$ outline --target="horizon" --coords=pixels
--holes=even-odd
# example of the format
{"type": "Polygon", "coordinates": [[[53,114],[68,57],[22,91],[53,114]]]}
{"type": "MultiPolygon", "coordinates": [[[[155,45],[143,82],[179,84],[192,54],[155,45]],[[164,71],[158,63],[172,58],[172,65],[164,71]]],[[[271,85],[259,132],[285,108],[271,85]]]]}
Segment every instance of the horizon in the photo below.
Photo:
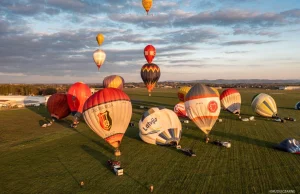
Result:
{"type": "Polygon", "coordinates": [[[194,2],[190,0],[155,0],[148,16],[145,11],[140,0],[112,1],[49,0],[45,3],[34,0],[2,0],[0,4],[0,84],[69,84],[80,81],[87,83],[101,83],[106,76],[113,75],[120,75],[125,79],[125,83],[141,83],[140,69],[146,62],[143,52],[146,45],[151,44],[156,48],[156,56],[153,62],[161,68],[161,76],[158,82],[164,82],[176,79],[185,82],[196,80],[299,80],[300,60],[299,50],[300,46],[298,38],[300,31],[300,1],[295,0],[275,2],[271,0],[202,0],[194,2]],[[97,48],[106,52],[106,60],[98,72],[92,57],[93,53],[97,48]],[[96,41],[97,33],[102,33],[105,38],[104,43],[99,47],[96,41]]]}

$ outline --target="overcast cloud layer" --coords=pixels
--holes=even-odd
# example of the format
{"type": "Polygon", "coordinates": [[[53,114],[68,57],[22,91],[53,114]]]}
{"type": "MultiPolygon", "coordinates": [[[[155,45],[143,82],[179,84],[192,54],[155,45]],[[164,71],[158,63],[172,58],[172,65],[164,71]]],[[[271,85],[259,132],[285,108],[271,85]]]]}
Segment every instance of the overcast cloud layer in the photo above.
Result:
{"type": "Polygon", "coordinates": [[[72,83],[78,81],[83,81],[89,83],[101,83],[104,77],[113,74],[121,75],[128,82],[141,82],[140,71],[142,65],[146,63],[143,53],[144,47],[149,44],[155,46],[157,53],[153,62],[159,65],[161,69],[161,76],[160,81],[171,80],[220,79],[300,79],[300,46],[299,42],[300,24],[300,1],[294,0],[276,2],[272,0],[203,0],[199,1],[183,0],[155,0],[148,16],[143,8],[140,0],[49,0],[45,1],[37,0],[0,0],[0,83],[72,83]],[[106,54],[106,60],[99,72],[92,57],[94,51],[99,48],[95,39],[98,33],[104,34],[105,40],[101,48],[106,54]]]}

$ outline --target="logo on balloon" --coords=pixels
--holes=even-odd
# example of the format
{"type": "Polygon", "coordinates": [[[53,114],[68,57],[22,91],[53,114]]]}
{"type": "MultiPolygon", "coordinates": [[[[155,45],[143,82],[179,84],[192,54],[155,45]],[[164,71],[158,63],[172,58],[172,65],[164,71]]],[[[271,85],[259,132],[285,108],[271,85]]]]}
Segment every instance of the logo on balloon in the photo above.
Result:
{"type": "Polygon", "coordinates": [[[218,105],[216,101],[210,101],[208,104],[208,110],[212,113],[216,112],[217,108],[218,110],[218,105]]]}
{"type": "Polygon", "coordinates": [[[104,111],[106,112],[100,113],[98,115],[100,125],[104,130],[109,131],[111,128],[112,124],[112,120],[110,116],[108,111],[104,111]]]}

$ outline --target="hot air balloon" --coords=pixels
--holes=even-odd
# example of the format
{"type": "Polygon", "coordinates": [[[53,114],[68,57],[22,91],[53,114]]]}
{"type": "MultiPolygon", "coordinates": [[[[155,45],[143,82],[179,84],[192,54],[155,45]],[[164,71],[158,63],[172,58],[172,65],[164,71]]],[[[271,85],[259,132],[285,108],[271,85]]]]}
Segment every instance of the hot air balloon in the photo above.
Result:
{"type": "Polygon", "coordinates": [[[66,117],[71,113],[68,103],[67,99],[67,95],[65,94],[64,94],[57,93],[50,96],[47,102],[47,108],[49,113],[50,113],[53,120],[53,121],[65,118],[66,117]]]}
{"type": "Polygon", "coordinates": [[[277,117],[277,108],[276,103],[273,98],[269,95],[264,93],[259,93],[261,94],[256,95],[252,101],[251,105],[254,112],[255,112],[260,115],[264,117],[277,117]]]}
{"type": "Polygon", "coordinates": [[[220,101],[218,96],[211,88],[206,86],[202,84],[197,84],[192,87],[188,93],[185,98],[185,106],[188,117],[206,134],[206,142],[208,142],[208,136],[218,117],[220,113],[220,101]]]}
{"type": "Polygon", "coordinates": [[[179,117],[183,117],[183,118],[187,117],[187,114],[185,108],[184,102],[180,102],[174,106],[174,111],[177,115],[179,117]]]}
{"type": "Polygon", "coordinates": [[[69,88],[67,96],[68,105],[69,105],[71,112],[74,117],[74,123],[75,127],[78,122],[78,118],[79,119],[81,115],[83,110],[83,106],[85,102],[91,95],[91,91],[89,87],[85,84],[82,82],[76,82],[69,88]]]}
{"type": "Polygon", "coordinates": [[[99,33],[96,38],[96,40],[99,46],[104,42],[104,35],[99,33]]]}
{"type": "Polygon", "coordinates": [[[215,87],[210,87],[219,97],[220,95],[218,91],[215,87]]]}
{"type": "Polygon", "coordinates": [[[83,115],[84,119],[88,125],[96,134],[102,138],[114,148],[115,148],[115,155],[117,156],[121,155],[119,148],[123,137],[126,130],[129,124],[132,114],[132,105],[129,97],[122,91],[118,89],[114,88],[105,88],[95,93],[88,99],[84,105],[83,111],[83,115]]]}
{"type": "Polygon", "coordinates": [[[106,55],[104,51],[100,49],[97,49],[93,54],[93,58],[95,63],[98,68],[98,70],[99,70],[101,66],[102,66],[105,61],[106,57],[106,55]]]}
{"type": "Polygon", "coordinates": [[[141,69],[141,77],[146,86],[148,90],[149,96],[151,96],[151,92],[155,86],[160,77],[160,69],[156,64],[152,63],[150,64],[145,64],[141,69]]]}
{"type": "Polygon", "coordinates": [[[224,108],[225,109],[232,113],[239,115],[240,114],[241,102],[241,96],[239,92],[235,89],[231,88],[225,90],[221,93],[220,98],[221,103],[224,108]]]}
{"type": "Polygon", "coordinates": [[[117,89],[123,90],[123,87],[125,83],[123,78],[121,76],[115,75],[111,75],[106,77],[105,77],[103,81],[103,87],[106,88],[119,88],[117,89]]]}
{"type": "Polygon", "coordinates": [[[300,110],[300,101],[296,103],[295,108],[296,110],[300,110]]]}
{"type": "Polygon", "coordinates": [[[177,146],[180,140],[182,131],[182,127],[180,121],[177,116],[174,112],[168,109],[164,108],[153,107],[151,108],[143,114],[139,122],[139,135],[142,140],[147,143],[157,145],[170,145],[177,146]]]}
{"type": "Polygon", "coordinates": [[[154,46],[150,45],[147,45],[144,49],[144,55],[148,63],[152,63],[153,60],[156,54],[156,50],[154,46]]]}
{"type": "Polygon", "coordinates": [[[152,6],[152,0],[142,0],[142,4],[144,8],[147,13],[148,16],[148,13],[152,6]]]}
{"type": "Polygon", "coordinates": [[[187,93],[188,93],[191,88],[192,87],[187,86],[183,86],[179,88],[177,95],[178,95],[178,99],[182,102],[184,102],[185,97],[187,93]]]}

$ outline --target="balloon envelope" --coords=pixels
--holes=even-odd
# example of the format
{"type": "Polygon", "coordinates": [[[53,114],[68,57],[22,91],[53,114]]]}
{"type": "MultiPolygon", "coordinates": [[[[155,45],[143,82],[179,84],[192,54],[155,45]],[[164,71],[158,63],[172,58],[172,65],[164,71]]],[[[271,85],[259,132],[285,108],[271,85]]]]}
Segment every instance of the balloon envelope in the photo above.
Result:
{"type": "Polygon", "coordinates": [[[240,114],[241,102],[241,96],[239,92],[236,89],[230,88],[223,91],[220,96],[221,103],[224,108],[230,112],[236,114],[240,114]]]}
{"type": "Polygon", "coordinates": [[[251,104],[253,111],[260,115],[264,117],[276,117],[277,115],[277,108],[275,100],[269,95],[264,93],[259,93],[261,94],[255,95],[257,96],[253,99],[251,104]]]}
{"type": "Polygon", "coordinates": [[[180,140],[182,131],[182,127],[180,121],[177,116],[174,112],[170,110],[165,108],[160,108],[155,107],[151,108],[142,115],[142,117],[139,122],[139,134],[142,140],[147,143],[151,144],[160,145],[178,145],[180,140]]]}
{"type": "Polygon", "coordinates": [[[184,102],[180,102],[174,106],[174,111],[178,117],[184,117],[182,118],[188,117],[186,112],[184,102]]]}
{"type": "Polygon", "coordinates": [[[116,88],[122,90],[123,90],[124,85],[125,83],[123,77],[116,75],[112,75],[105,77],[103,81],[103,87],[106,88],[116,88]]]}
{"type": "Polygon", "coordinates": [[[296,103],[295,108],[296,110],[300,110],[300,101],[296,103]]]}
{"type": "Polygon", "coordinates": [[[220,96],[219,91],[214,87],[209,87],[219,96],[220,96]]]}
{"type": "Polygon", "coordinates": [[[150,45],[147,45],[144,49],[144,55],[148,63],[152,63],[153,60],[156,54],[156,50],[154,46],[150,45]]]}
{"type": "Polygon", "coordinates": [[[147,13],[147,15],[152,6],[152,0],[142,0],[142,4],[144,8],[147,13]]]}
{"type": "Polygon", "coordinates": [[[82,82],[76,82],[70,87],[67,94],[67,98],[68,104],[70,108],[71,112],[73,116],[77,115],[79,117],[81,114],[83,110],[83,106],[85,102],[91,95],[92,94],[90,89],[87,85],[82,82]]]}
{"type": "Polygon", "coordinates": [[[150,64],[145,64],[141,69],[141,77],[147,88],[149,93],[151,93],[151,92],[155,86],[160,77],[160,69],[156,64],[152,63],[150,64]]]}
{"type": "Polygon", "coordinates": [[[57,93],[50,96],[47,102],[47,107],[48,111],[51,115],[51,117],[60,120],[58,119],[62,119],[68,116],[71,112],[69,107],[68,105],[67,96],[68,95],[64,94],[57,93]]]}
{"type": "Polygon", "coordinates": [[[178,93],[177,91],[178,99],[182,102],[186,101],[185,100],[185,97],[187,93],[188,93],[191,88],[192,87],[187,86],[183,86],[179,88],[178,93]]]}
{"type": "Polygon", "coordinates": [[[211,88],[206,86],[202,84],[195,84],[190,90],[186,96],[185,101],[185,106],[188,117],[197,125],[199,129],[201,129],[204,133],[208,135],[210,132],[216,121],[217,120],[220,113],[220,101],[218,96],[211,88]]]}
{"type": "Polygon", "coordinates": [[[104,51],[100,49],[99,49],[95,51],[94,50],[93,57],[94,61],[99,70],[102,65],[104,64],[106,57],[106,55],[104,51]]]}
{"type": "Polygon", "coordinates": [[[278,145],[277,144],[277,148],[278,148],[284,151],[291,153],[300,154],[300,142],[297,140],[293,138],[289,138],[284,140],[278,145]]]}
{"type": "Polygon", "coordinates": [[[83,115],[84,119],[90,128],[99,136],[109,143],[112,147],[117,148],[120,146],[122,139],[127,128],[129,124],[132,114],[132,107],[130,99],[127,94],[122,91],[118,89],[112,88],[105,88],[93,94],[86,102],[83,109],[83,115]]]}
{"type": "Polygon", "coordinates": [[[96,40],[99,46],[104,42],[104,35],[100,33],[99,33],[96,38],[96,40]]]}

